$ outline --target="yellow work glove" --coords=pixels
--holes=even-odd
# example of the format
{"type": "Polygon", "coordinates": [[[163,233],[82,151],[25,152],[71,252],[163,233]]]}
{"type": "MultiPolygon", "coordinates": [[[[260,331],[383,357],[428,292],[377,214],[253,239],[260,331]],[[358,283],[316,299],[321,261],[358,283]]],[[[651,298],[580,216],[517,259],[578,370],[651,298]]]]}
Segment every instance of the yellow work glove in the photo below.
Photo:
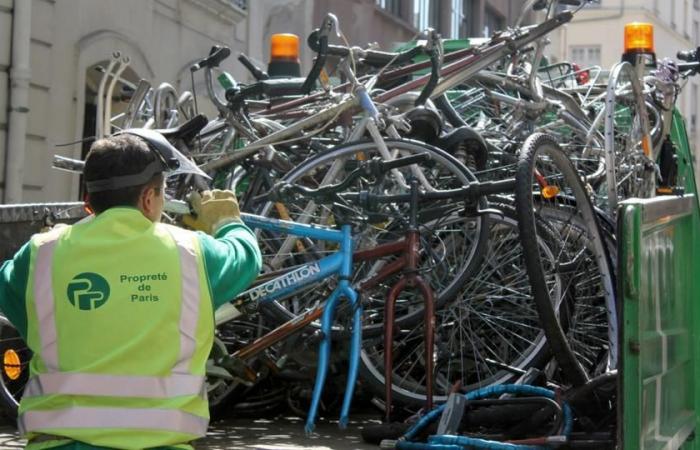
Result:
{"type": "Polygon", "coordinates": [[[183,216],[183,223],[187,226],[193,229],[203,231],[208,234],[213,235],[221,226],[233,222],[240,222],[240,212],[238,203],[235,195],[232,191],[224,190],[214,190],[212,191],[204,191],[200,194],[195,192],[190,197],[190,204],[194,213],[195,214],[183,216]]]}

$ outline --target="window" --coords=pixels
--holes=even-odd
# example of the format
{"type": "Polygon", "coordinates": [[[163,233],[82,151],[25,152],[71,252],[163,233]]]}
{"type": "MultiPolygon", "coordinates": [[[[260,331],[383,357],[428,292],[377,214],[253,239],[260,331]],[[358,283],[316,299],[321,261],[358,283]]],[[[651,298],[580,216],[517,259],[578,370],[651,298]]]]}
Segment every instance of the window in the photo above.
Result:
{"type": "Polygon", "coordinates": [[[463,15],[462,28],[461,35],[467,37],[477,36],[479,32],[474,30],[475,27],[473,23],[474,13],[475,9],[474,4],[474,0],[463,0],[463,15]]]}
{"type": "Polygon", "coordinates": [[[428,10],[429,12],[428,26],[436,30],[441,31],[442,29],[441,25],[440,10],[439,6],[440,0],[429,0],[428,10]]]}
{"type": "Polygon", "coordinates": [[[571,46],[569,50],[569,59],[583,68],[593,66],[601,66],[601,46],[571,46]]]}
{"type": "Polygon", "coordinates": [[[461,27],[462,23],[464,19],[463,2],[462,0],[452,0],[452,4],[450,20],[450,38],[454,39],[458,39],[460,37],[461,27]]]}
{"type": "Polygon", "coordinates": [[[401,0],[376,0],[376,4],[381,8],[385,10],[389,13],[397,17],[401,17],[401,0]]]}
{"type": "Polygon", "coordinates": [[[413,23],[416,28],[420,30],[423,30],[428,27],[429,17],[429,12],[430,0],[414,0],[414,19],[413,23]]]}

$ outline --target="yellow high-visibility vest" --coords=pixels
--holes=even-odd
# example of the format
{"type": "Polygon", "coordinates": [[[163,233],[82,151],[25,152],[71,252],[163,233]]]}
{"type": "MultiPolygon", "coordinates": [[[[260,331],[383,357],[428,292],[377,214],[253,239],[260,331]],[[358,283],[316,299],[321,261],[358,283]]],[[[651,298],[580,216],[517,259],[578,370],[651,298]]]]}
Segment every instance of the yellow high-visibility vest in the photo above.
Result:
{"type": "Polygon", "coordinates": [[[27,289],[28,345],[34,353],[30,366],[30,376],[19,409],[19,430],[30,438],[37,434],[58,436],[99,446],[133,449],[182,444],[205,435],[209,419],[205,383],[205,364],[212,346],[214,330],[213,309],[200,246],[195,233],[162,224],[153,224],[136,209],[114,208],[101,213],[92,221],[34,236],[31,242],[30,276],[27,289]]]}

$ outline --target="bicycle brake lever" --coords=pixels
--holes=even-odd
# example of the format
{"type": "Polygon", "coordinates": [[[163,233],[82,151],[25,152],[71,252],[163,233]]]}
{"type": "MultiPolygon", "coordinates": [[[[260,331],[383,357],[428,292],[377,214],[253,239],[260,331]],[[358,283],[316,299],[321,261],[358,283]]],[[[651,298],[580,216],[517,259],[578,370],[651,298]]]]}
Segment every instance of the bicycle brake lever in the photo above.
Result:
{"type": "Polygon", "coordinates": [[[338,17],[331,13],[327,13],[319,29],[318,38],[323,36],[328,37],[332,31],[336,30],[335,31],[336,36],[341,37],[340,33],[338,17]]]}

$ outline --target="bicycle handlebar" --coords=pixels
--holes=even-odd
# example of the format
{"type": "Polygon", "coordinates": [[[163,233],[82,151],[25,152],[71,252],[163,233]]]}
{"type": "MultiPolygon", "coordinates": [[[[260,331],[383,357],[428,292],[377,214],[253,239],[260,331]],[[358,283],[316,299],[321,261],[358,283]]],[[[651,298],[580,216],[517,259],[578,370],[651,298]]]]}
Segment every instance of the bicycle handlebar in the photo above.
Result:
{"type": "MultiPolygon", "coordinates": [[[[351,51],[358,53],[361,61],[369,66],[381,67],[393,61],[394,64],[402,64],[410,61],[424,51],[421,46],[417,46],[403,52],[388,52],[368,49],[366,50],[356,47],[352,48],[338,45],[328,45],[326,51],[328,55],[340,57],[346,57],[350,55],[351,51]]],[[[307,40],[307,44],[313,51],[317,52],[321,49],[318,44],[318,34],[319,30],[314,30],[309,36],[307,40]]]]}
{"type": "MultiPolygon", "coordinates": [[[[363,162],[343,180],[336,184],[324,186],[314,189],[294,184],[283,182],[276,184],[268,195],[268,199],[274,201],[283,201],[296,194],[309,199],[316,199],[326,201],[334,201],[339,200],[352,201],[370,210],[376,209],[379,204],[386,203],[405,203],[411,201],[411,193],[399,194],[373,194],[368,191],[352,192],[341,192],[349,186],[351,182],[363,175],[379,177],[393,169],[421,162],[427,161],[430,157],[428,153],[423,153],[388,161],[384,161],[377,157],[363,162]]],[[[515,179],[508,179],[496,181],[482,182],[474,181],[461,188],[445,190],[423,191],[418,193],[418,201],[429,201],[451,199],[463,199],[472,200],[489,195],[512,192],[515,186],[515,179]]]]}
{"type": "Polygon", "coordinates": [[[415,106],[422,106],[427,101],[437,85],[439,80],[442,67],[442,45],[439,34],[430,28],[428,35],[429,42],[428,46],[431,66],[431,72],[429,80],[423,88],[419,96],[415,102],[415,106]]]}
{"type": "Polygon", "coordinates": [[[678,51],[676,55],[678,59],[689,62],[700,62],[700,47],[693,50],[682,51],[678,51]]]}
{"type": "Polygon", "coordinates": [[[216,45],[212,47],[212,48],[208,57],[202,59],[191,66],[190,69],[193,73],[194,72],[202,68],[213,68],[218,67],[220,63],[230,55],[231,51],[229,47],[216,45]]]}
{"type": "Polygon", "coordinates": [[[328,35],[321,31],[318,35],[318,47],[317,56],[310,72],[301,88],[301,93],[305,95],[310,93],[325,64],[328,50],[328,35]]]}
{"type": "Polygon", "coordinates": [[[677,58],[684,61],[688,61],[685,63],[678,63],[678,68],[681,73],[683,77],[694,75],[700,73],[700,46],[693,50],[681,51],[677,52],[677,58]]]}
{"type": "Polygon", "coordinates": [[[243,103],[247,98],[264,94],[270,96],[306,95],[310,93],[325,64],[328,44],[328,35],[333,28],[334,20],[328,15],[324,20],[320,29],[315,30],[312,34],[316,33],[319,51],[312,68],[306,78],[288,78],[272,79],[268,78],[260,79],[266,74],[252,64],[245,55],[241,54],[239,59],[253,74],[258,81],[241,89],[235,88],[226,90],[226,99],[234,108],[243,103]]]}
{"type": "Polygon", "coordinates": [[[358,167],[345,177],[345,179],[336,184],[328,185],[313,189],[298,185],[285,182],[280,182],[276,184],[267,197],[274,201],[281,201],[294,194],[298,194],[311,199],[318,199],[335,200],[339,198],[339,192],[348,187],[350,183],[361,176],[370,176],[378,179],[391,170],[417,163],[428,161],[431,156],[427,153],[423,153],[385,161],[378,157],[373,158],[368,161],[361,161],[358,167]]]}
{"type": "MultiPolygon", "coordinates": [[[[446,190],[424,191],[419,191],[417,194],[419,202],[454,199],[464,199],[469,201],[473,201],[481,197],[490,195],[507,193],[513,191],[515,187],[515,179],[505,179],[505,180],[481,182],[477,181],[470,182],[469,184],[460,188],[446,190]]],[[[407,203],[411,201],[412,193],[398,194],[374,194],[366,190],[364,191],[338,194],[341,199],[355,202],[360,206],[369,210],[376,210],[378,205],[388,203],[407,203]]]]}
{"type": "Polygon", "coordinates": [[[251,73],[256,80],[260,81],[269,79],[271,77],[267,73],[255,65],[244,53],[240,53],[238,57],[238,61],[242,63],[245,68],[251,73]]]}

